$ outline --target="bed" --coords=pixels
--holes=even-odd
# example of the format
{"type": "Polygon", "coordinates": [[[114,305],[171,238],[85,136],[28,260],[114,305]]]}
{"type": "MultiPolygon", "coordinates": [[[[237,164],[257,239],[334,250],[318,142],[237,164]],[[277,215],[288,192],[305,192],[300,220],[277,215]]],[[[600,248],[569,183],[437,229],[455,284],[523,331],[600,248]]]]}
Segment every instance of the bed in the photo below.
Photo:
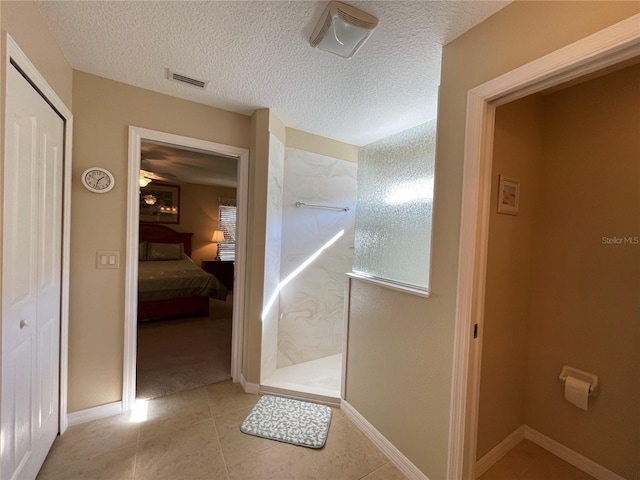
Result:
{"type": "Polygon", "coordinates": [[[139,246],[138,291],[138,320],[160,319],[178,316],[201,315],[206,317],[209,313],[209,299],[226,300],[228,291],[217,278],[198,267],[190,258],[192,233],[177,232],[170,228],[155,224],[140,224],[139,246]]]}

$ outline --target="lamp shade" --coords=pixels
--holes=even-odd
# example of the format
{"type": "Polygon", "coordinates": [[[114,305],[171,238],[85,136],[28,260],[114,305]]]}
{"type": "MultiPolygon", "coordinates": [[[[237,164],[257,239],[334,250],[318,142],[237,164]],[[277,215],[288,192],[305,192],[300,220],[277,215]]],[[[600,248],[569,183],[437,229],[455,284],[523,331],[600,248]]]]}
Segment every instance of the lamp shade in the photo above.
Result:
{"type": "Polygon", "coordinates": [[[345,58],[351,58],[367,39],[377,25],[378,20],[373,16],[352,6],[336,1],[331,1],[320,18],[316,27],[310,38],[311,45],[345,58]]]}
{"type": "Polygon", "coordinates": [[[215,231],[214,232],[210,242],[214,243],[222,243],[225,241],[224,234],[222,231],[217,230],[215,231]]]}

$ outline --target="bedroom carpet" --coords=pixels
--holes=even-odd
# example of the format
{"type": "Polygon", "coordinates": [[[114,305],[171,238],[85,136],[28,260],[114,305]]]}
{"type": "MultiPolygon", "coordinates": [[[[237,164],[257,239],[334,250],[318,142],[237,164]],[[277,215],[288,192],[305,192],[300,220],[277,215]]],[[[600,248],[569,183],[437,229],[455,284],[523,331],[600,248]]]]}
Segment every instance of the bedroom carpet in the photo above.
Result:
{"type": "Polygon", "coordinates": [[[144,322],[138,323],[137,390],[136,398],[151,399],[224,381],[230,378],[232,317],[233,298],[231,293],[225,302],[210,299],[210,313],[208,317],[190,317],[144,322]]]}

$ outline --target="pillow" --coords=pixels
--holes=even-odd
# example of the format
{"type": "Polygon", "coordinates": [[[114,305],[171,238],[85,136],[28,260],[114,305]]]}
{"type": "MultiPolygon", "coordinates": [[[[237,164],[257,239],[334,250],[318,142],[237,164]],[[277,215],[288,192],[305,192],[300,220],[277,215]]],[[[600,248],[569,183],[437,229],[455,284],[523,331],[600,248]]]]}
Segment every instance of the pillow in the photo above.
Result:
{"type": "Polygon", "coordinates": [[[148,243],[147,260],[152,261],[179,260],[183,259],[183,244],[181,243],[172,244],[160,243],[152,243],[148,243]]]}
{"type": "Polygon", "coordinates": [[[146,261],[147,259],[147,253],[148,245],[146,241],[142,242],[139,242],[139,255],[138,260],[141,261],[146,261]]]}

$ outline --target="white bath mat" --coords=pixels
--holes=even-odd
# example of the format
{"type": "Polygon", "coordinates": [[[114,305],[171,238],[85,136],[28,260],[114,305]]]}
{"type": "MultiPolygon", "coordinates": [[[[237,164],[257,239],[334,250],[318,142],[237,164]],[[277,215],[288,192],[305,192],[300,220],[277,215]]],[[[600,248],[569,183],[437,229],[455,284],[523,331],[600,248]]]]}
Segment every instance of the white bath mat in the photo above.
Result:
{"type": "Polygon", "coordinates": [[[258,401],[242,424],[240,429],[243,433],[296,445],[312,448],[322,448],[325,444],[332,415],[331,408],[327,406],[264,394],[258,401]]]}

